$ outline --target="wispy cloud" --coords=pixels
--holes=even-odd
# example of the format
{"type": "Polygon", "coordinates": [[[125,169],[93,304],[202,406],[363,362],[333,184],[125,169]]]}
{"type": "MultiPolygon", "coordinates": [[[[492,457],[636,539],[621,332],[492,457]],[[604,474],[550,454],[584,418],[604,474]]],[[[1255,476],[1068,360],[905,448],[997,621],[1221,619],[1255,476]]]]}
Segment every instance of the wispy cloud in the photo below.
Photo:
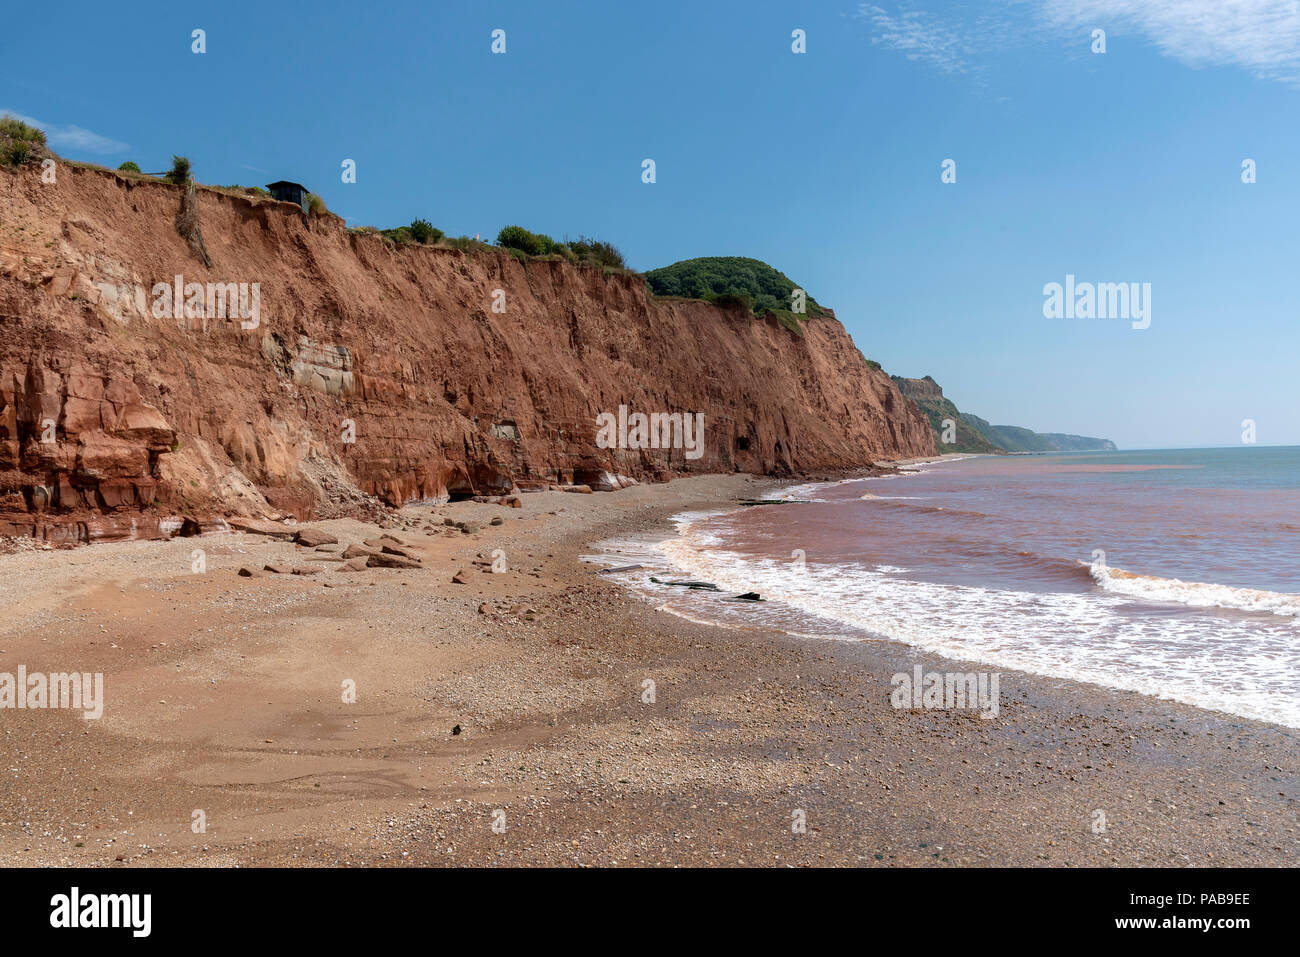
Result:
{"type": "Polygon", "coordinates": [[[1066,35],[1105,28],[1109,39],[1128,36],[1141,38],[1162,54],[1192,67],[1227,66],[1243,69],[1258,77],[1300,87],[1300,0],[1005,0],[1000,4],[948,4],[933,13],[905,0],[886,7],[873,3],[859,3],[855,17],[870,25],[873,45],[884,46],[937,71],[952,75],[979,73],[991,55],[1014,46],[1058,42],[1066,35]]]}
{"type": "Polygon", "coordinates": [[[872,26],[872,45],[882,45],[899,52],[908,59],[950,74],[967,73],[967,46],[963,33],[953,27],[942,17],[920,10],[906,10],[892,13],[874,4],[860,3],[857,16],[872,26]]]}
{"type": "Polygon", "coordinates": [[[1101,27],[1111,33],[1130,33],[1144,37],[1162,53],[1193,67],[1210,66],[1239,66],[1260,77],[1300,86],[1300,4],[1293,0],[1031,0],[1047,23],[1060,27],[1101,27]]]}
{"type": "Polygon", "coordinates": [[[29,125],[45,130],[48,144],[58,150],[72,150],[100,154],[122,153],[129,149],[128,145],[77,126],[50,124],[11,110],[0,108],[0,115],[10,115],[29,125]]]}

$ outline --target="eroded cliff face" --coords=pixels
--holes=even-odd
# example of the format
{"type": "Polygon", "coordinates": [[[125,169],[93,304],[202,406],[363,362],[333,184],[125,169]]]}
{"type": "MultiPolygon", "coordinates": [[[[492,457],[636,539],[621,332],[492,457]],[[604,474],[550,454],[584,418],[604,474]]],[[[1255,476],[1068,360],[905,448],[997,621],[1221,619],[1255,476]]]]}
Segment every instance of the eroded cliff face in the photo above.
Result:
{"type": "Polygon", "coordinates": [[[335,218],[306,219],[295,206],[199,190],[198,201],[212,268],[203,268],[174,228],[181,190],[59,164],[56,184],[42,182],[39,169],[0,173],[0,534],[29,534],[55,541],[166,535],[229,515],[309,517],[346,511],[368,492],[393,505],[559,482],[618,484],[617,475],[652,481],[686,473],[742,470],[770,474],[860,466],[874,459],[934,453],[929,423],[884,374],[868,367],[838,320],[814,318],[801,339],[779,325],[701,303],[650,300],[640,279],[554,262],[520,262],[503,253],[389,245],[376,235],[350,234],[335,218]],[[686,449],[599,448],[596,417],[624,405],[632,413],[704,413],[701,455],[689,458],[686,449]],[[154,287],[186,283],[259,285],[258,322],[212,318],[175,318],[154,287]]]}

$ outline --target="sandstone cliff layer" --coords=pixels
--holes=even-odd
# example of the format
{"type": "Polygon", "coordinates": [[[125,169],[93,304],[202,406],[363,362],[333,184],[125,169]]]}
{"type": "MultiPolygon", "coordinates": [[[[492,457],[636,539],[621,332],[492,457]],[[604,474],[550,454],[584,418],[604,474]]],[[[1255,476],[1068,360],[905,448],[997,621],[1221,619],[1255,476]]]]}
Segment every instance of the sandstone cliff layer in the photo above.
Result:
{"type": "Polygon", "coordinates": [[[202,266],[174,228],[181,189],[60,164],[54,184],[42,181],[40,168],[0,172],[0,534],[26,534],[58,542],[166,535],[229,515],[307,517],[344,511],[367,492],[392,505],[570,482],[607,486],[621,475],[651,481],[686,473],[742,470],[776,475],[862,465],[879,458],[932,454],[935,445],[927,421],[886,375],[868,366],[837,319],[810,319],[801,338],[778,324],[700,302],[653,300],[638,277],[548,261],[521,262],[502,252],[391,245],[376,235],[349,232],[336,218],[305,218],[296,206],[202,190],[196,195],[212,267],[202,266]],[[685,449],[600,448],[595,418],[622,405],[631,412],[704,413],[702,455],[688,458],[685,449]],[[157,290],[177,278],[227,293],[226,317],[175,314],[157,290]],[[236,312],[237,284],[258,288],[257,326],[236,312]]]}

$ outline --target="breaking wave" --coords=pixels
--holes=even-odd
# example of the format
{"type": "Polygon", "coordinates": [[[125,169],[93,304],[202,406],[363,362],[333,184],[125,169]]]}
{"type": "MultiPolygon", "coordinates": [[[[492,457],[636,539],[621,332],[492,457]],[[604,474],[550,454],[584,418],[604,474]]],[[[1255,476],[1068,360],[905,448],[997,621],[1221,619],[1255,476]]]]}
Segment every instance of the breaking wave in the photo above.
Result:
{"type": "Polygon", "coordinates": [[[1192,582],[1135,573],[1095,563],[1090,565],[1086,565],[1094,581],[1106,591],[1150,601],[1175,603],[1196,607],[1213,607],[1255,612],[1266,612],[1286,616],[1300,616],[1300,595],[1206,583],[1192,582]]]}

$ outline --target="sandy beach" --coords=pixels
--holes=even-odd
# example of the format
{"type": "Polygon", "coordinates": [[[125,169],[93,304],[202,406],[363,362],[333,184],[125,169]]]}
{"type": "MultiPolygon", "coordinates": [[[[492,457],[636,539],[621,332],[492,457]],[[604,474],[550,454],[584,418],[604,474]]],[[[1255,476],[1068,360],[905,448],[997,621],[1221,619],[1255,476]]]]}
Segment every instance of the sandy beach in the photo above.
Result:
{"type": "Polygon", "coordinates": [[[596,574],[579,556],[603,538],[659,525],[679,510],[730,506],[774,487],[770,481],[735,475],[691,478],[594,495],[547,492],[522,495],[522,509],[470,502],[404,508],[399,528],[346,520],[311,523],[340,541],[323,552],[253,533],[19,552],[0,556],[0,670],[103,672],[106,691],[102,719],[58,709],[0,711],[0,863],[9,866],[754,865],[1295,866],[1299,857],[1296,731],[1134,694],[1013,672],[1001,675],[1001,713],[987,721],[968,711],[894,709],[889,675],[910,669],[977,670],[899,644],[820,641],[755,629],[722,629],[667,615],[596,574]],[[341,548],[386,534],[422,559],[423,568],[344,570],[341,548]],[[312,575],[264,573],[267,564],[318,568],[312,575]],[[654,703],[642,701],[645,680],[654,682],[654,703]],[[196,547],[207,567],[194,572],[196,547]]]}

